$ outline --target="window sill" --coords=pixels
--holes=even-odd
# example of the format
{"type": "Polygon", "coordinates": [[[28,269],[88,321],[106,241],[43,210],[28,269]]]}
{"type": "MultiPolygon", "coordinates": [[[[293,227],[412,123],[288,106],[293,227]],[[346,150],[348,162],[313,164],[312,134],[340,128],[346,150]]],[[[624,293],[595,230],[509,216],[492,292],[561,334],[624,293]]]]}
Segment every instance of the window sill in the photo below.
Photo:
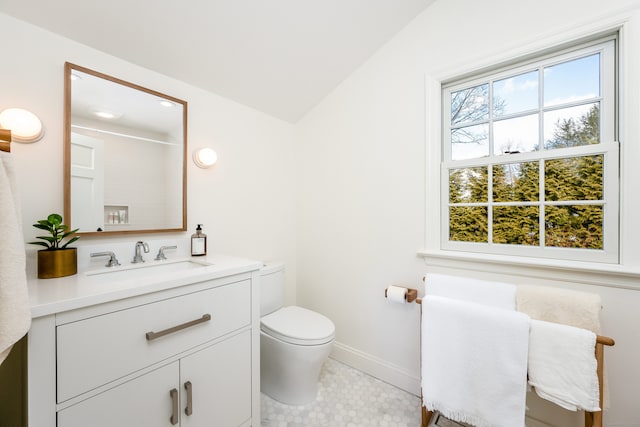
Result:
{"type": "Polygon", "coordinates": [[[522,257],[467,253],[441,250],[437,251],[418,250],[418,256],[423,258],[427,266],[483,272],[495,274],[537,278],[549,280],[640,290],[640,270],[633,270],[622,265],[612,264],[588,263],[584,262],[522,257]]]}

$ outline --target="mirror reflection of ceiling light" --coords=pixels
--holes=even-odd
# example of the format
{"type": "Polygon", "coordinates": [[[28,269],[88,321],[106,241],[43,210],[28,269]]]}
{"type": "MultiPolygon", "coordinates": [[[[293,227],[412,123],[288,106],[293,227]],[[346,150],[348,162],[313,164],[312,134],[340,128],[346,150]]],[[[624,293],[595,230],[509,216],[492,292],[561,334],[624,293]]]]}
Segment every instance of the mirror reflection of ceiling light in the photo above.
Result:
{"type": "Polygon", "coordinates": [[[112,119],[116,117],[116,115],[112,113],[104,111],[97,111],[93,114],[101,118],[108,119],[112,119]]]}
{"type": "Polygon", "coordinates": [[[173,107],[175,105],[174,103],[167,100],[162,100],[159,102],[161,106],[166,107],[173,107]]]}
{"type": "Polygon", "coordinates": [[[0,112],[0,128],[11,130],[12,137],[12,141],[23,143],[31,143],[40,140],[44,134],[44,130],[40,119],[33,113],[27,110],[19,108],[10,108],[0,112]]]}
{"type": "Polygon", "coordinates": [[[123,113],[119,113],[97,107],[90,107],[89,109],[90,113],[102,119],[113,120],[121,117],[123,113]]]}
{"type": "Polygon", "coordinates": [[[75,73],[71,73],[70,76],[71,80],[74,81],[78,80],[82,80],[82,77],[79,75],[75,73]]]}

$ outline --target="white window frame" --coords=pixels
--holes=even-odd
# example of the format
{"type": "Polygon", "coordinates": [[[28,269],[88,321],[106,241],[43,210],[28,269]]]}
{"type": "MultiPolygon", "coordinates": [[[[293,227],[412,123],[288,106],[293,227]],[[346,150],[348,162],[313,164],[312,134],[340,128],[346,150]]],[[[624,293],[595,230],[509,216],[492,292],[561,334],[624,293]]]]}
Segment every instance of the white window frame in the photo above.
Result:
{"type": "MultiPolygon", "coordinates": [[[[441,209],[440,214],[440,246],[442,250],[460,252],[571,260],[619,264],[619,144],[617,140],[617,54],[616,50],[617,36],[613,35],[550,53],[541,54],[518,63],[472,74],[462,79],[452,79],[442,84],[442,116],[440,180],[441,209]],[[487,204],[491,211],[491,165],[546,159],[571,157],[604,154],[603,187],[603,200],[597,203],[604,205],[603,232],[603,250],[545,247],[543,238],[540,247],[505,244],[449,241],[449,170],[464,167],[488,166],[489,172],[489,200],[487,204]],[[599,144],[569,148],[496,156],[491,155],[487,158],[450,161],[449,119],[451,92],[516,75],[544,66],[548,66],[588,55],[600,52],[601,68],[601,86],[600,97],[593,100],[600,101],[601,139],[599,144]]],[[[531,204],[536,206],[549,204],[544,200],[544,192],[541,187],[540,201],[531,204]]],[[[544,239],[544,217],[540,221],[540,233],[544,239]]],[[[492,234],[489,220],[489,240],[492,234]]],[[[542,115],[542,104],[538,112],[542,115]]],[[[489,150],[493,153],[491,144],[489,150]]]]}

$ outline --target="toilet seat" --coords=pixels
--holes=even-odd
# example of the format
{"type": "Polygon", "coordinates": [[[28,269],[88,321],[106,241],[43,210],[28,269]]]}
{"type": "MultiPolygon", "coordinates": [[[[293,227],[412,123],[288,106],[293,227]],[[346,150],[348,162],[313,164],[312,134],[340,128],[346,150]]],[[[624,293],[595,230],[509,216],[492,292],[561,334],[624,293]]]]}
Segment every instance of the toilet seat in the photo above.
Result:
{"type": "Polygon", "coordinates": [[[261,330],[265,333],[284,342],[297,345],[319,345],[327,343],[334,339],[335,331],[335,327],[332,321],[326,317],[316,312],[296,306],[288,306],[280,309],[261,318],[261,330]]]}

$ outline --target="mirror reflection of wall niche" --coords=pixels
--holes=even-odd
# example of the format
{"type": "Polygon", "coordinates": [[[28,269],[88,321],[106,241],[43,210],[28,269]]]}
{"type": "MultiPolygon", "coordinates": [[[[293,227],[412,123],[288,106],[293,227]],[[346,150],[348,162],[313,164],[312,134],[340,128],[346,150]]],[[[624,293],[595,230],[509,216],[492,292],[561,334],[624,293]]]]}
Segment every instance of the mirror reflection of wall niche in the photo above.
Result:
{"type": "Polygon", "coordinates": [[[70,64],[66,65],[70,88],[68,151],[69,194],[65,204],[66,216],[71,218],[71,226],[85,232],[95,232],[100,229],[104,232],[173,231],[186,229],[186,218],[184,193],[186,103],[182,101],[70,64]]]}

